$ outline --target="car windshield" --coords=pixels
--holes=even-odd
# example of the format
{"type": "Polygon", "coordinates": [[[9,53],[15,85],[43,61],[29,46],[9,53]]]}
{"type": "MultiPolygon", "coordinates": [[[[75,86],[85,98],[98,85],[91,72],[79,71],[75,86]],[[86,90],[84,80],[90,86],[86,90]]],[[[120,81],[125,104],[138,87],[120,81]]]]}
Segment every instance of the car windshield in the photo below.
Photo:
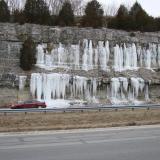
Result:
{"type": "Polygon", "coordinates": [[[41,103],[39,101],[33,100],[29,100],[31,101],[27,101],[19,102],[19,104],[23,104],[36,103],[41,103]]]}

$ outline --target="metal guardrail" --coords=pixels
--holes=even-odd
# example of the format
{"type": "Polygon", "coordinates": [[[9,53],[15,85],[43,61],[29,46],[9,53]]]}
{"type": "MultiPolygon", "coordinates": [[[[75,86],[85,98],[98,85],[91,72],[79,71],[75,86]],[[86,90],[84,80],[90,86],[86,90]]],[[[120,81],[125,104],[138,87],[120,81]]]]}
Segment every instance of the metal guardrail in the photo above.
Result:
{"type": "Polygon", "coordinates": [[[148,109],[146,110],[153,109],[160,109],[160,104],[150,104],[146,105],[101,105],[93,107],[88,105],[80,107],[76,107],[62,108],[58,109],[60,108],[46,109],[48,108],[42,109],[0,109],[0,113],[4,114],[11,113],[26,113],[24,114],[31,113],[47,113],[56,112],[54,113],[59,112],[76,112],[93,111],[97,111],[110,110],[114,110],[116,111],[124,109],[133,109],[131,110],[138,109],[148,109]]]}

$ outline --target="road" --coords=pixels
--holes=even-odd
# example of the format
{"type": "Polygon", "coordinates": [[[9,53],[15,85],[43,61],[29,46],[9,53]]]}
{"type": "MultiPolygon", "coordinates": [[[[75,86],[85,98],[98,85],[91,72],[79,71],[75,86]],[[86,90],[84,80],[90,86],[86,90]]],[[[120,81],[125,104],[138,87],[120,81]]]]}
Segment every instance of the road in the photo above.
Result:
{"type": "Polygon", "coordinates": [[[118,128],[102,129],[80,130],[73,131],[41,132],[26,133],[16,134],[0,134],[0,159],[3,160],[160,160],[160,126],[143,126],[141,127],[134,127],[118,128]]]}

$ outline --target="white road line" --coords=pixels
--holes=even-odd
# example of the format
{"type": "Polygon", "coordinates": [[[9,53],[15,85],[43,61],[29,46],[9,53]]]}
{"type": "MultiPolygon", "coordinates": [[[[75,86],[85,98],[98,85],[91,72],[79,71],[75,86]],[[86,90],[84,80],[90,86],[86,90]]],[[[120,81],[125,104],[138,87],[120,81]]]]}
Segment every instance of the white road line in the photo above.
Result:
{"type": "Polygon", "coordinates": [[[16,132],[4,133],[0,133],[0,137],[10,137],[14,136],[12,137],[19,136],[28,136],[45,135],[49,135],[64,134],[81,133],[103,132],[112,131],[122,131],[133,130],[150,129],[160,129],[160,125],[146,125],[144,126],[135,126],[119,127],[103,128],[86,129],[79,129],[67,130],[63,130],[47,131],[42,131],[26,132],[16,132]]]}

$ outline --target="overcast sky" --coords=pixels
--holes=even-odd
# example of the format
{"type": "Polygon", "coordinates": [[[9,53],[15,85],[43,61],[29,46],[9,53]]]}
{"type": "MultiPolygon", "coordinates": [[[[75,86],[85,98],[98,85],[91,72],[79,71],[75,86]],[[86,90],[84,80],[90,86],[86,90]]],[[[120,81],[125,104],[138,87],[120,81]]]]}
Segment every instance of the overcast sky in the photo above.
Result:
{"type": "MultiPolygon", "coordinates": [[[[137,0],[142,6],[147,12],[149,14],[153,16],[157,17],[159,16],[160,18],[160,0],[137,0]]],[[[132,5],[136,0],[97,0],[100,2],[106,5],[110,4],[114,4],[118,6],[122,3],[125,4],[130,4],[132,5]]]]}

